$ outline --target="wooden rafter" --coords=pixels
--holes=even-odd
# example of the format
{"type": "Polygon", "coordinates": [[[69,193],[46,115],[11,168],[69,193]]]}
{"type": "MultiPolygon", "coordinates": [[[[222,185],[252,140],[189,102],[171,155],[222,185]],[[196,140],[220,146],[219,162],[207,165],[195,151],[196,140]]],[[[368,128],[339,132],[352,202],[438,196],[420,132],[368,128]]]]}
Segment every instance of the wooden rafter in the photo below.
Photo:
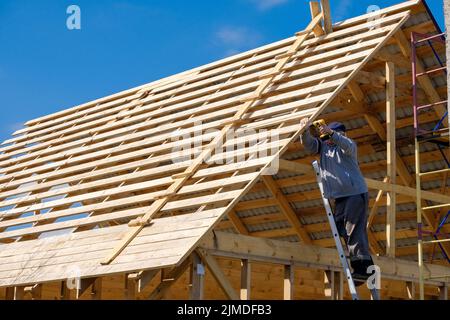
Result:
{"type": "MultiPolygon", "coordinates": [[[[396,94],[395,71],[395,64],[389,61],[386,65],[386,117],[387,139],[387,176],[391,184],[396,184],[396,178],[397,174],[396,169],[396,159],[398,155],[396,147],[396,94]]],[[[387,208],[386,241],[386,254],[390,257],[395,257],[396,247],[396,196],[395,192],[387,192],[387,208]]]]}
{"type": "Polygon", "coordinates": [[[323,18],[323,14],[318,14],[294,42],[288,50],[285,57],[282,57],[275,66],[262,81],[252,95],[240,101],[243,103],[232,118],[226,122],[219,135],[216,136],[190,164],[181,174],[172,176],[174,181],[163,195],[154,202],[153,202],[148,212],[141,218],[143,222],[141,226],[132,227],[129,232],[119,244],[112,252],[112,253],[103,260],[101,264],[108,264],[116,258],[124,249],[142,230],[145,226],[169,201],[185,184],[189,179],[211,155],[214,151],[227,135],[229,131],[235,127],[237,123],[241,121],[243,117],[247,112],[264,93],[272,83],[276,76],[283,72],[283,69],[297,51],[309,36],[313,29],[323,18]]]}
{"type": "Polygon", "coordinates": [[[321,0],[321,3],[322,11],[324,15],[324,29],[326,33],[332,33],[333,31],[332,21],[331,18],[331,11],[330,7],[329,0],[321,0]]]}
{"type": "Polygon", "coordinates": [[[246,227],[242,222],[238,215],[237,214],[234,210],[232,210],[228,213],[228,217],[237,231],[241,234],[246,235],[250,234],[249,233],[246,227]]]}
{"type": "MultiPolygon", "coordinates": [[[[312,19],[313,19],[318,16],[321,12],[321,10],[319,2],[314,1],[310,1],[310,7],[311,15],[312,19]]],[[[320,25],[316,25],[313,29],[315,36],[321,36],[325,34],[324,30],[320,25]]]]}
{"type": "Polygon", "coordinates": [[[302,242],[311,243],[311,240],[307,232],[302,224],[299,220],[295,212],[292,208],[289,202],[284,195],[277,185],[275,180],[270,176],[263,176],[262,179],[267,188],[274,198],[277,204],[288,220],[296,232],[302,242]]]}

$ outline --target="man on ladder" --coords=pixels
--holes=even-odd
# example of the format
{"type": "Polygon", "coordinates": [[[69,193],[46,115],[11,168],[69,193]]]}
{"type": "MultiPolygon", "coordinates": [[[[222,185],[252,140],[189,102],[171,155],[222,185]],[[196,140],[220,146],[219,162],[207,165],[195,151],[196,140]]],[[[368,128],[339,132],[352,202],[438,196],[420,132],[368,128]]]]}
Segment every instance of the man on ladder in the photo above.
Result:
{"type": "Polygon", "coordinates": [[[368,189],[364,178],[359,167],[357,157],[357,144],[345,135],[346,129],[343,124],[335,122],[327,126],[324,121],[313,122],[321,138],[314,137],[310,131],[311,123],[307,117],[301,120],[301,125],[307,128],[301,136],[301,141],[307,152],[316,155],[320,155],[320,174],[325,198],[334,202],[334,219],[340,236],[344,238],[350,257],[350,263],[353,270],[352,277],[356,286],[362,285],[372,274],[370,267],[374,264],[370,254],[366,227],[367,223],[368,203],[368,189]]]}

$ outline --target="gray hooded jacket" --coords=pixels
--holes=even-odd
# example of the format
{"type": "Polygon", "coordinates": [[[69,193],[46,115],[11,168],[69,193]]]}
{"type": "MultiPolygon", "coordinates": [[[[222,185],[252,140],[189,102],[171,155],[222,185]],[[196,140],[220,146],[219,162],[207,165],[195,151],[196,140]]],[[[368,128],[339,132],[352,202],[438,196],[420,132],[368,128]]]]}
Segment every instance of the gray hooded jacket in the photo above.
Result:
{"type": "Polygon", "coordinates": [[[301,141],[308,153],[315,154],[320,154],[320,164],[322,181],[324,186],[325,197],[329,199],[335,199],[369,192],[368,191],[367,185],[359,167],[357,156],[357,146],[354,141],[338,132],[334,133],[331,138],[335,145],[331,146],[312,136],[308,129],[301,136],[301,141]]]}

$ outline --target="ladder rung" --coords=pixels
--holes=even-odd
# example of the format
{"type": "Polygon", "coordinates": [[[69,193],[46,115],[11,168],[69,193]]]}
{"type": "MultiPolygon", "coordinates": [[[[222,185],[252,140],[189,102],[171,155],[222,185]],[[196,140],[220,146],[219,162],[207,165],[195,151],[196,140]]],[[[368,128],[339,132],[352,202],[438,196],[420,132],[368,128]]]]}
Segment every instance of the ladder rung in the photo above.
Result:
{"type": "Polygon", "coordinates": [[[450,273],[449,275],[445,275],[435,276],[424,277],[425,280],[430,280],[439,279],[450,278],[450,273]]]}
{"type": "Polygon", "coordinates": [[[435,171],[426,172],[422,173],[419,174],[420,177],[443,173],[450,172],[450,168],[446,168],[448,169],[444,169],[435,171]]]}
{"type": "Polygon", "coordinates": [[[447,69],[446,65],[445,67],[435,68],[437,69],[430,70],[420,73],[416,74],[417,77],[421,77],[422,76],[431,74],[436,73],[438,72],[447,70],[447,69]]]}
{"type": "Polygon", "coordinates": [[[417,110],[420,110],[434,107],[440,105],[445,105],[449,102],[447,100],[443,100],[445,101],[442,101],[426,105],[422,105],[417,107],[417,110]]]}
{"type": "Polygon", "coordinates": [[[439,240],[434,240],[424,241],[421,243],[426,244],[432,244],[439,243],[450,242],[450,239],[441,239],[439,240]]]}
{"type": "Polygon", "coordinates": [[[421,43],[430,41],[432,40],[437,41],[443,43],[445,43],[445,33],[440,33],[442,34],[432,35],[426,35],[426,37],[416,41],[415,42],[416,45],[421,43]]]}
{"type": "Polygon", "coordinates": [[[442,208],[446,207],[450,207],[450,203],[446,204],[436,205],[434,206],[422,207],[422,210],[430,210],[442,208]]]}

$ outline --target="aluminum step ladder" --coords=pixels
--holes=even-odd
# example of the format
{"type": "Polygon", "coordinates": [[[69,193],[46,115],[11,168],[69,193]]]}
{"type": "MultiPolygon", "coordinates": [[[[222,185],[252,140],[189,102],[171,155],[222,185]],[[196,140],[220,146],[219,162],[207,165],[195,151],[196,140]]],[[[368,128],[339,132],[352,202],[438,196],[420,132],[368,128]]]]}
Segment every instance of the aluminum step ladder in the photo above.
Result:
{"type": "MultiPolygon", "coordinates": [[[[359,298],[353,278],[350,270],[348,258],[345,253],[334,218],[334,215],[330,204],[328,199],[324,195],[323,185],[320,172],[318,161],[314,161],[312,164],[315,172],[321,195],[333,236],[339,255],[340,261],[343,267],[345,277],[346,277],[350,292],[353,300],[359,300],[359,298]]],[[[372,300],[380,300],[378,291],[375,287],[375,289],[370,289],[372,296],[372,300]]]]}

